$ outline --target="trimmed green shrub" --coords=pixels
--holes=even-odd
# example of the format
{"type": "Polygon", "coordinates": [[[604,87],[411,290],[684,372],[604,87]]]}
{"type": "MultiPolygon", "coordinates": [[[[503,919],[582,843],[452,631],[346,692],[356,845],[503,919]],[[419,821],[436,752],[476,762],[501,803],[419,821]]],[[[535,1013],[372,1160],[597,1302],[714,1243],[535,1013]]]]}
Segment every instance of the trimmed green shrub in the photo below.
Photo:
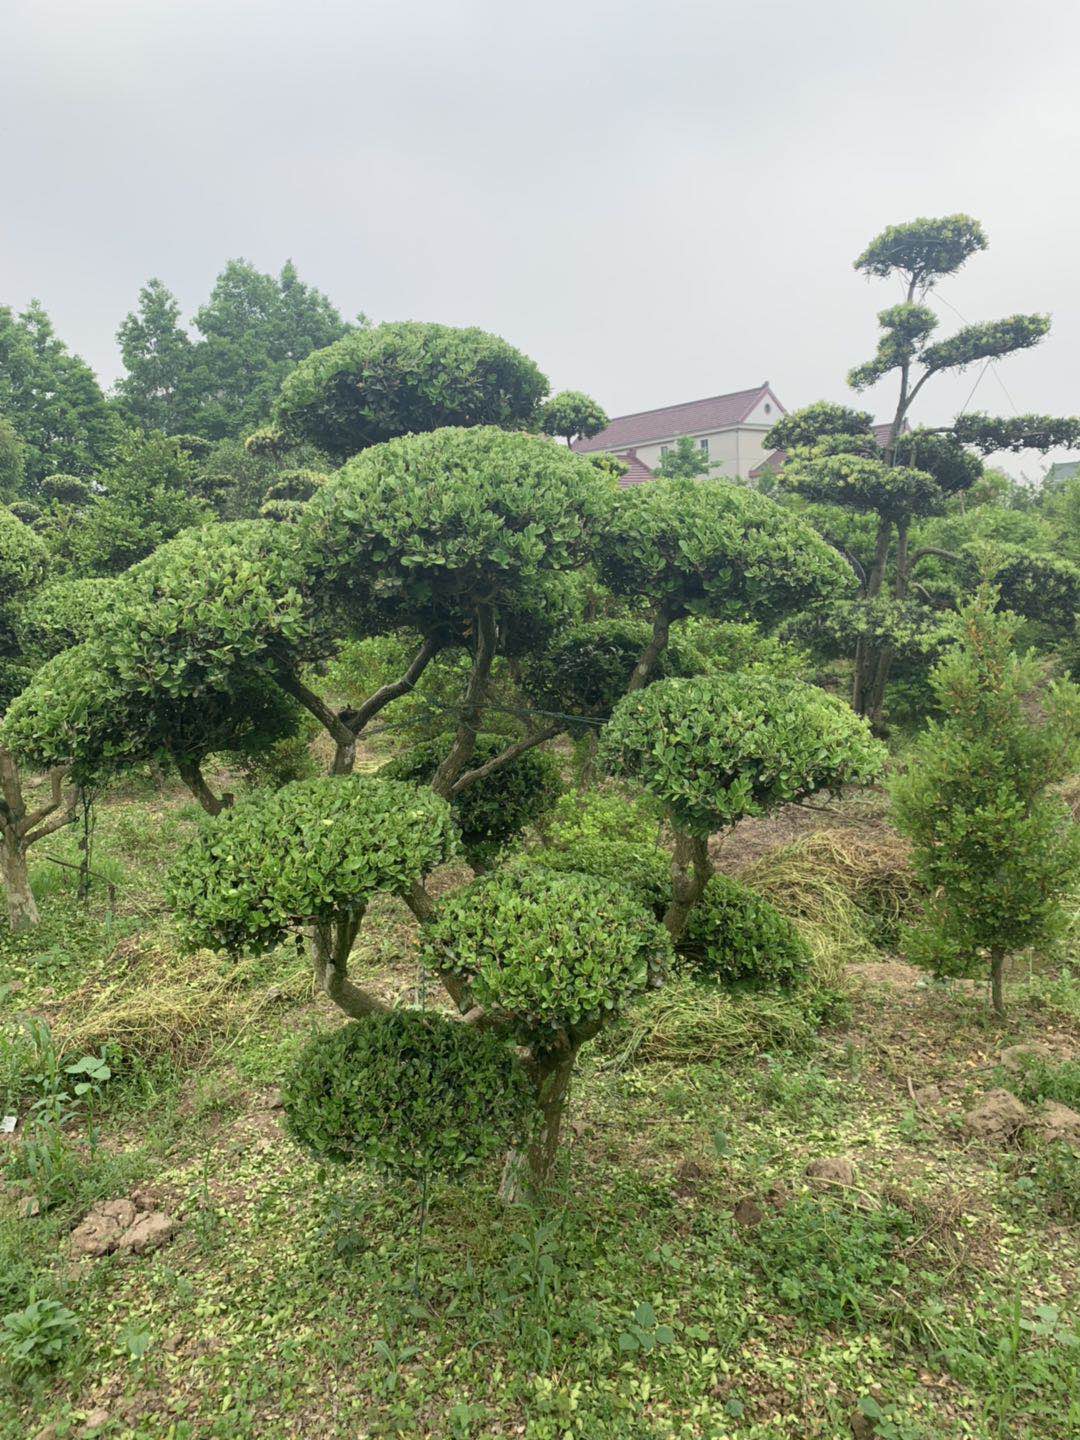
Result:
{"type": "MultiPolygon", "coordinates": [[[[508,842],[529,825],[537,823],[550,809],[562,789],[558,763],[555,757],[535,747],[463,790],[452,802],[452,813],[459,828],[466,857],[473,863],[488,865],[508,842]]],[[[417,746],[383,767],[379,773],[384,777],[421,784],[429,782],[450,748],[449,737],[417,746]]],[[[511,741],[502,737],[480,736],[468,767],[480,766],[502,752],[511,741]]]]}
{"type": "Polygon", "coordinates": [[[183,914],[185,935],[193,944],[257,954],[272,948],[288,934],[314,922],[329,923],[360,912],[377,892],[407,893],[413,884],[454,853],[457,842],[448,804],[429,791],[397,781],[353,775],[293,782],[272,793],[252,795],[207,824],[179,859],[170,876],[167,891],[170,904],[183,914]]]}
{"type": "Polygon", "coordinates": [[[704,837],[749,815],[759,815],[778,804],[797,800],[821,790],[837,791],[846,783],[871,779],[880,771],[885,758],[885,748],[871,738],[867,724],[842,700],[804,682],[750,672],[701,678],[664,680],[622,699],[603,735],[600,751],[612,773],[637,778],[663,805],[681,830],[704,837]]]}
{"type": "Polygon", "coordinates": [[[46,572],[47,550],[41,539],[5,506],[0,505],[0,604],[5,604],[20,592],[26,591],[39,582],[46,572]]]}
{"type": "Polygon", "coordinates": [[[45,586],[19,608],[17,627],[22,651],[36,661],[43,661],[92,637],[105,617],[116,596],[117,581],[107,577],[59,580],[45,586]]]}
{"type": "Polygon", "coordinates": [[[318,1036],[307,1045],[282,1089],[289,1133],[319,1159],[348,1164],[365,1163],[379,1171],[420,1180],[429,1173],[455,1175],[493,1159],[527,1136],[535,1110],[535,1099],[524,1071],[506,1042],[494,1034],[429,1012],[395,1011],[318,1036]]]}
{"type": "Polygon", "coordinates": [[[322,568],[342,599],[350,601],[360,623],[411,624],[425,633],[435,628],[453,643],[463,637],[478,605],[517,612],[531,601],[541,609],[551,573],[577,569],[589,556],[592,524],[612,503],[608,486],[588,460],[544,438],[486,426],[472,429],[452,428],[407,436],[366,450],[333,474],[306,505],[300,529],[313,565],[322,568]]]}
{"type": "Polygon", "coordinates": [[[535,1040],[538,1034],[601,1022],[666,968],[671,953],[667,935],[623,888],[582,874],[557,874],[543,868],[526,868],[497,872],[447,896],[423,937],[423,959],[436,970],[453,973],[467,982],[472,1001],[511,1025],[520,1035],[535,1040]]]}
{"type": "Polygon", "coordinates": [[[343,460],[364,449],[402,435],[431,431],[444,426],[523,425],[530,421],[549,384],[532,360],[503,340],[479,329],[402,321],[354,331],[333,344],[308,355],[287,375],[275,408],[275,422],[288,438],[309,440],[334,458],[343,460]]]}
{"type": "Polygon", "coordinates": [[[790,986],[806,975],[813,961],[810,948],[791,921],[750,888],[725,875],[715,875],[707,882],[703,895],[691,911],[679,948],[697,974],[727,982],[740,981],[790,986]]]}
{"type": "Polygon", "coordinates": [[[743,487],[723,483],[703,484],[693,480],[663,480],[617,492],[612,515],[597,538],[596,556],[600,580],[616,594],[643,597],[670,621],[689,614],[706,614],[718,619],[771,621],[829,595],[852,590],[855,582],[849,565],[808,524],[767,497],[743,487]]]}

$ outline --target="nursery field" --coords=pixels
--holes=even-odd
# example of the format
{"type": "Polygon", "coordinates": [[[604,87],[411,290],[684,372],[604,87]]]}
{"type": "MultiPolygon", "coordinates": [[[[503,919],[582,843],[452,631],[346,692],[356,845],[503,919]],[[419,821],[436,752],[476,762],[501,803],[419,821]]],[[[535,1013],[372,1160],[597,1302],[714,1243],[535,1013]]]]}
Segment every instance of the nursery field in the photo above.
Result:
{"type": "MultiPolygon", "coordinates": [[[[113,791],[98,803],[93,868],[116,886],[114,914],[103,879],[80,901],[75,873],[47,859],[77,860],[75,831],[59,831],[32,858],[41,925],[2,944],[0,1099],[20,1128],[1,1137],[0,1313],[55,1299],[65,1307],[48,1338],[58,1362],[0,1390],[2,1440],[95,1435],[115,1440],[399,1436],[544,1440],[800,1440],[804,1437],[1062,1440],[1080,1433],[1080,1345],[1077,1340],[1080,1166],[1066,1136],[1054,1138],[1053,1104],[1077,1106],[1080,1087],[1080,982],[1074,941],[1010,964],[1008,1021],[994,1020],[982,982],[933,983],[896,955],[898,928],[914,903],[900,840],[888,829],[879,792],[739,824],[714,856],[719,871],[743,875],[801,928],[815,956],[811,978],[798,988],[741,992],[683,978],[649,995],[581,1054],[553,1184],[545,1204],[500,1203],[498,1165],[459,1183],[433,1179],[429,1193],[349,1167],[321,1168],[285,1134],[279,1086],[310,1033],[342,1023],[291,943],[255,960],[181,951],[163,895],[165,870],[201,817],[186,793],[146,785],[113,791]],[[27,1118],[53,1103],[53,1122],[28,1146],[27,1118]]],[[[383,1001],[437,1007],[446,999],[415,963],[415,919],[389,897],[370,907],[351,967],[383,1001]]],[[[462,864],[437,871],[431,889],[445,894],[470,875],[462,864]]]]}

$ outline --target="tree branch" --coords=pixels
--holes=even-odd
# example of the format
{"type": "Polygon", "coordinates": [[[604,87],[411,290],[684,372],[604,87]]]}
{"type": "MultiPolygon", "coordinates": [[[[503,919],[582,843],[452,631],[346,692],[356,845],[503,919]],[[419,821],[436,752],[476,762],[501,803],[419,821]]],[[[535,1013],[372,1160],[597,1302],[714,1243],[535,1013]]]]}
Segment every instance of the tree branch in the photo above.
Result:
{"type": "Polygon", "coordinates": [[[190,758],[174,757],[178,773],[184,782],[206,812],[215,818],[232,805],[233,796],[227,793],[219,797],[213,792],[205,779],[198,762],[190,758]]]}
{"type": "Polygon", "coordinates": [[[431,782],[432,790],[445,799],[449,799],[456,781],[474,752],[479,722],[487,692],[495,651],[496,633],[494,616],[490,605],[485,604],[477,607],[475,618],[476,628],[476,647],[473,664],[460,713],[460,719],[450,750],[439,766],[431,782]]]}
{"type": "Polygon", "coordinates": [[[672,617],[667,607],[661,607],[654,618],[652,635],[633,670],[627,688],[627,694],[632,693],[645,687],[660,656],[667,647],[672,617]]]}
{"type": "Polygon", "coordinates": [[[388,704],[412,690],[428,665],[441,648],[440,642],[433,636],[427,636],[405,673],[397,680],[381,687],[371,695],[355,710],[343,710],[338,717],[343,724],[349,728],[354,737],[359,735],[372,718],[388,704]]]}
{"type": "Polygon", "coordinates": [[[452,787],[450,796],[455,797],[469,786],[485,778],[494,771],[531,749],[553,738],[561,733],[561,726],[554,725],[526,737],[503,750],[482,765],[461,774],[452,787]]]}
{"type": "Polygon", "coordinates": [[[909,559],[908,564],[909,571],[925,557],[934,556],[957,563],[961,563],[963,557],[952,552],[932,546],[925,546],[915,551],[909,559]]]}
{"type": "Polygon", "coordinates": [[[356,737],[352,729],[314,692],[302,683],[296,675],[283,671],[278,674],[277,678],[281,688],[312,714],[324,727],[335,742],[336,750],[331,773],[336,775],[351,774],[355,761],[356,737]]]}

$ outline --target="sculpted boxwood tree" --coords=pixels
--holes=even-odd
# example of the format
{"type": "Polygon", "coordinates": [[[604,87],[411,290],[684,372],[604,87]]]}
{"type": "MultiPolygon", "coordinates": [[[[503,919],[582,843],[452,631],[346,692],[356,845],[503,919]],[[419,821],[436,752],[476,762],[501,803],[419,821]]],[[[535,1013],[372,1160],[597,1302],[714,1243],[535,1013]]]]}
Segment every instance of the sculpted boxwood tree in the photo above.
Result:
{"type": "MultiPolygon", "coordinates": [[[[891,600],[906,602],[915,583],[913,573],[925,552],[910,552],[909,541],[913,520],[941,509],[948,497],[969,488],[981,476],[980,456],[1002,448],[1021,449],[1080,444],[1080,420],[1031,415],[1003,421],[984,416],[962,416],[952,425],[929,430],[908,430],[911,409],[926,385],[939,375],[959,372],[979,362],[986,364],[1040,343],[1050,328],[1049,316],[1032,314],[966,325],[945,340],[934,340],[939,318],[927,302],[939,280],[955,273],[989,243],[980,223],[968,216],[960,214],[887,227],[855,261],[855,268],[867,276],[902,280],[905,298],[877,315],[882,332],[875,357],[850,371],[847,382],[859,392],[892,374],[897,378],[897,402],[884,439],[878,443],[868,414],[822,402],[778,421],[765,443],[789,453],[780,481],[808,499],[874,515],[876,531],[872,557],[860,568],[861,594],[871,603],[881,596],[892,566],[891,600]]],[[[857,712],[882,722],[885,691],[895,651],[880,603],[877,623],[856,626],[852,703],[857,712]]]]}
{"type": "Polygon", "coordinates": [[[885,752],[871,737],[867,725],[842,700],[804,682],[748,672],[729,675],[659,681],[639,693],[628,694],[616,709],[601,741],[601,757],[613,774],[636,780],[665,808],[676,838],[672,867],[673,897],[663,921],[674,941],[682,939],[691,911],[701,898],[712,875],[707,838],[749,816],[762,814],[782,803],[798,801],[822,790],[836,791],[848,783],[868,781],[880,772],[885,752]]]}
{"type": "Polygon", "coordinates": [[[288,784],[276,791],[259,793],[218,816],[185,852],[169,877],[169,902],[182,914],[189,942],[242,953],[261,953],[281,943],[286,937],[308,932],[316,980],[331,1000],[353,1019],[383,1013],[388,1007],[348,977],[349,957],[369,901],[380,892],[410,897],[428,873],[455,853],[458,842],[447,803],[425,788],[379,778],[331,776],[288,784]]]}
{"type": "MultiPolygon", "coordinates": [[[[628,1001],[661,978],[670,960],[670,944],[664,931],[624,888],[583,874],[558,874],[539,867],[497,871],[448,896],[423,932],[423,957],[430,967],[459,986],[455,998],[473,1024],[498,1030],[524,1047],[522,1060],[539,1110],[538,1128],[526,1152],[531,1183],[541,1187],[555,1157],[569,1084],[578,1052],[628,1001]]],[[[504,1196],[513,1197],[522,1185],[516,1156],[511,1157],[504,1180],[504,1196]]]]}
{"type": "Polygon", "coordinates": [[[1049,787],[1074,773],[1080,753],[1080,688],[1066,680],[1045,687],[1042,669],[1033,657],[1016,653],[1014,616],[995,612],[996,594],[987,586],[958,616],[959,643],[949,648],[930,676],[943,718],[929,723],[892,790],[896,825],[912,841],[912,865],[925,893],[925,918],[907,933],[907,954],[942,975],[990,974],[994,1011],[1004,1015],[1004,964],[1010,953],[1050,940],[1065,921],[1063,900],[1080,867],[1080,835],[1063,800],[1049,792],[1049,787]]]}
{"type": "Polygon", "coordinates": [[[107,609],[89,640],[47,662],[9,710],[3,726],[8,745],[41,766],[69,764],[79,784],[122,767],[151,760],[173,765],[201,804],[213,814],[226,802],[212,792],[200,768],[208,754],[222,750],[259,751],[296,728],[297,705],[310,697],[297,678],[303,662],[318,658],[330,643],[310,594],[293,528],[265,522],[235,522],[184,533],[116,581],[107,609]]]}
{"type": "Polygon", "coordinates": [[[540,426],[545,435],[563,437],[569,446],[577,439],[588,438],[605,429],[609,422],[607,415],[595,400],[579,391],[563,391],[551,398],[540,408],[540,426]]]}

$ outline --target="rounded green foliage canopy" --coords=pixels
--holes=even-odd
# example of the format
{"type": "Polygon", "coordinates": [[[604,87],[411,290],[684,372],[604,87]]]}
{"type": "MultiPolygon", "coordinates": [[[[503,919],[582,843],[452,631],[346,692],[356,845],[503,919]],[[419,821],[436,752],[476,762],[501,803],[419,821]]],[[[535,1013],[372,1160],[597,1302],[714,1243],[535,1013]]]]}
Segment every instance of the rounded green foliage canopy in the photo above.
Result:
{"type": "MultiPolygon", "coordinates": [[[[643,621],[615,618],[576,624],[556,635],[547,646],[525,657],[521,670],[523,687],[536,704],[563,717],[605,718],[625,692],[633,670],[650,639],[652,629],[643,621]]],[[[654,669],[656,678],[693,675],[704,668],[704,660],[694,647],[676,633],[672,634],[654,669]]],[[[587,729],[587,725],[570,723],[571,731],[587,729]]]]}
{"type": "Polygon", "coordinates": [[[617,594],[649,597],[653,603],[660,603],[672,618],[687,614],[705,614],[724,619],[754,618],[768,620],[831,594],[853,589],[855,581],[849,566],[809,525],[759,493],[727,483],[668,480],[620,491],[614,499],[613,513],[597,538],[597,563],[601,581],[617,594]]]}
{"type": "Polygon", "coordinates": [[[661,918],[672,898],[671,855],[659,845],[617,838],[578,836],[561,842],[551,843],[537,849],[524,852],[514,858],[515,865],[540,866],[559,873],[575,872],[591,876],[622,887],[645,909],[661,918]]]}
{"type": "Polygon", "coordinates": [[[679,948],[697,974],[729,982],[792,985],[808,971],[812,957],[809,947],[791,921],[750,888],[725,875],[714,875],[709,881],[698,904],[692,910],[679,948]]]}
{"type": "Polygon", "coordinates": [[[776,805],[875,777],[884,762],[885,748],[872,738],[867,723],[839,698],[799,681],[746,672],[698,679],[662,681],[621,700],[602,738],[601,754],[612,773],[636,779],[667,809],[677,827],[704,837],[748,815],[759,815],[776,805]]]}
{"type": "Polygon", "coordinates": [[[0,506],[0,604],[4,604],[40,581],[45,572],[48,557],[46,547],[40,538],[5,506],[0,506]]]}
{"type": "MultiPolygon", "coordinates": [[[[559,766],[555,757],[536,748],[522,753],[464,789],[452,802],[453,815],[460,831],[465,855],[473,862],[490,863],[502,847],[528,825],[536,823],[551,809],[562,789],[559,766]]],[[[449,737],[419,745],[382,768],[382,776],[419,784],[429,783],[450,748],[449,737]]],[[[480,766],[502,752],[510,742],[502,737],[479,736],[469,765],[480,766]]]]}
{"type": "Polygon", "coordinates": [[[208,824],[179,860],[169,879],[168,901],[185,919],[186,936],[193,944],[257,953],[271,948],[299,926],[360,914],[374,895],[381,892],[402,893],[454,853],[457,841],[448,805],[432,792],[402,782],[357,776],[333,776],[291,783],[272,793],[258,793],[208,824]]]}
{"type": "Polygon", "coordinates": [[[314,1038],[301,1054],[284,1087],[284,1107],[290,1134],[322,1161],[367,1164],[381,1172],[419,1180],[430,1174],[455,1175],[495,1158],[528,1135],[536,1108],[524,1070],[505,1041],[493,1034],[434,1014],[397,1010],[314,1038]]]}
{"type": "Polygon", "coordinates": [[[472,1000],[528,1036],[598,1022],[648,985],[651,976],[666,967],[671,952],[667,934],[623,888],[580,874],[560,874],[532,867],[496,872],[445,898],[435,921],[424,930],[423,959],[435,969],[452,973],[468,981],[472,1000]]]}
{"type": "Polygon", "coordinates": [[[902,466],[889,466],[879,459],[852,453],[817,454],[812,451],[792,458],[781,470],[781,481],[787,487],[811,501],[840,505],[896,518],[916,514],[928,514],[940,508],[944,496],[930,473],[902,466]]]}
{"type": "Polygon", "coordinates": [[[597,402],[583,392],[575,391],[563,391],[553,397],[543,405],[540,414],[541,427],[546,434],[564,437],[569,441],[581,437],[591,437],[605,428],[609,422],[608,416],[597,402]]]}
{"type": "Polygon", "coordinates": [[[17,626],[22,650],[36,661],[43,661],[85,641],[95,633],[106,618],[115,598],[117,581],[106,576],[55,581],[36,592],[20,607],[17,626]]]}
{"type": "Polygon", "coordinates": [[[277,425],[289,438],[308,440],[340,461],[368,447],[407,434],[429,431],[446,426],[525,426],[548,389],[548,381],[529,358],[502,339],[475,328],[463,329],[435,324],[401,322],[354,331],[328,347],[311,353],[287,376],[274,412],[277,425]]]}
{"type": "Polygon", "coordinates": [[[591,530],[610,504],[610,487],[589,461],[544,438],[486,427],[454,428],[410,436],[368,450],[334,473],[309,503],[301,527],[308,550],[355,603],[387,607],[401,623],[424,623],[434,610],[442,618],[457,605],[467,616],[478,602],[512,606],[529,597],[551,573],[576,569],[587,559],[591,530]]]}

